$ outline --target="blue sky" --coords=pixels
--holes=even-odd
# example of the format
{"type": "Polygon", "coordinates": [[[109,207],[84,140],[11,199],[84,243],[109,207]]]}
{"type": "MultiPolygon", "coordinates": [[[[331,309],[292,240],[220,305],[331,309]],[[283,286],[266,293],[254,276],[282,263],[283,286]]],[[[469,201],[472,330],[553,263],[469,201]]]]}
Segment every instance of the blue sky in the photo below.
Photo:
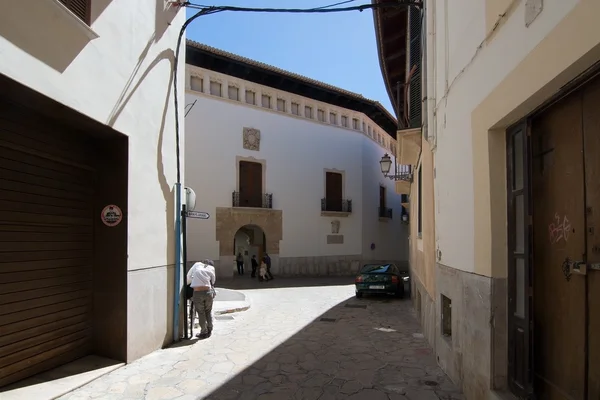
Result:
{"type": "MultiPolygon", "coordinates": [[[[356,11],[324,14],[272,14],[237,12],[224,12],[201,17],[192,22],[187,29],[188,38],[205,44],[294,72],[361,94],[370,99],[380,101],[388,110],[392,109],[383,81],[379,65],[371,9],[361,12],[356,11]]],[[[191,0],[196,4],[242,6],[246,7],[311,8],[336,3],[341,0],[212,0],[191,0]]],[[[342,6],[369,4],[370,0],[356,0],[342,6]]],[[[198,10],[187,9],[188,18],[198,10]]]]}

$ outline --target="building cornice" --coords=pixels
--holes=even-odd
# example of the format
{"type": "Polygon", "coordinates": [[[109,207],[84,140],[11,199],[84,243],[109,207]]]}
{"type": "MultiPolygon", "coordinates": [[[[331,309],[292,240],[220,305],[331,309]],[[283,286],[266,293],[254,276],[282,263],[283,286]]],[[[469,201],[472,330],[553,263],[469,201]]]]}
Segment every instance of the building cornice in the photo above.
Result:
{"type": "Polygon", "coordinates": [[[379,102],[368,99],[361,95],[297,74],[263,63],[205,45],[188,39],[186,49],[186,62],[191,65],[240,78],[279,90],[310,98],[325,103],[357,111],[367,115],[380,126],[392,137],[396,136],[397,122],[393,115],[379,102]]]}

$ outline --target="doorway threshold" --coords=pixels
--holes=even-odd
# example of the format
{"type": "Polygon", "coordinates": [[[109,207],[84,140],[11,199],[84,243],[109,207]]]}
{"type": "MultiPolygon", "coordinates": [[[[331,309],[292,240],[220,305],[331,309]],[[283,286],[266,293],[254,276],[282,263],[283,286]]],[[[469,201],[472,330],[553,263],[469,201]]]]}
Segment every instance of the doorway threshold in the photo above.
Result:
{"type": "Polygon", "coordinates": [[[0,398],[3,400],[20,400],[25,399],[48,400],[55,399],[68,393],[88,383],[125,365],[125,363],[102,357],[90,355],[56,368],[15,383],[0,389],[0,398]]]}

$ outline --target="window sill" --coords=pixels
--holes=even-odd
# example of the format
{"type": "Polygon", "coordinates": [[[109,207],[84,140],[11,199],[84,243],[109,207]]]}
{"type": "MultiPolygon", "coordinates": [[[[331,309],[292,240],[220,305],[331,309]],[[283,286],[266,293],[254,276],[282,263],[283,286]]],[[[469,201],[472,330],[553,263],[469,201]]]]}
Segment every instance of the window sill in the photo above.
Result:
{"type": "Polygon", "coordinates": [[[94,40],[100,36],[89,26],[66,7],[63,3],[58,0],[51,0],[50,3],[54,5],[62,19],[60,22],[74,26],[90,40],[94,40]]]}
{"type": "Polygon", "coordinates": [[[321,211],[321,216],[330,217],[347,217],[351,215],[351,212],[347,212],[331,211],[321,211]]]}

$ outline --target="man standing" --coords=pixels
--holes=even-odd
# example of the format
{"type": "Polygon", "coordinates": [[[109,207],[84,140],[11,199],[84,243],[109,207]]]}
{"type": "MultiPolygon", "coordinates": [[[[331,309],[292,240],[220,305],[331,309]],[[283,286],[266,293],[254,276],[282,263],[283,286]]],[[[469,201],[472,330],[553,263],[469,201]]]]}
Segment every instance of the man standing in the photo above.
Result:
{"type": "Polygon", "coordinates": [[[187,275],[187,282],[193,289],[193,299],[194,307],[197,313],[201,332],[195,336],[201,339],[205,339],[210,337],[213,329],[213,322],[212,313],[213,301],[216,294],[214,289],[214,285],[216,280],[216,275],[213,260],[206,259],[200,262],[195,263],[190,269],[187,275]]]}
{"type": "Polygon", "coordinates": [[[263,260],[265,263],[267,267],[267,276],[268,280],[270,280],[274,279],[274,278],[271,272],[271,260],[269,255],[265,251],[265,254],[263,260]]]}
{"type": "Polygon", "coordinates": [[[239,275],[243,275],[244,271],[244,259],[241,252],[239,252],[236,259],[238,274],[239,275]]]}
{"type": "Polygon", "coordinates": [[[252,267],[251,276],[253,279],[254,277],[255,279],[258,266],[258,262],[256,258],[256,255],[253,255],[251,259],[251,269],[252,267]]]}

